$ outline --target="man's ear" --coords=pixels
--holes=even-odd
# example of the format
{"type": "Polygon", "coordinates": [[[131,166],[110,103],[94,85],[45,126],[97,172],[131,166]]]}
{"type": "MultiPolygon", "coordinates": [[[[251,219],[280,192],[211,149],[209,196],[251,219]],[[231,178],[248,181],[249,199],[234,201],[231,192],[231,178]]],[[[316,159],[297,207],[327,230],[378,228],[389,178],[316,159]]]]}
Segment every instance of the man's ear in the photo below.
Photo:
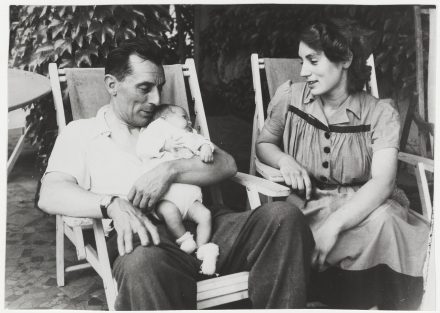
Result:
{"type": "Polygon", "coordinates": [[[105,86],[107,90],[111,96],[116,96],[117,94],[117,90],[118,80],[114,76],[110,74],[106,74],[104,80],[105,86]]]}
{"type": "Polygon", "coordinates": [[[353,57],[353,54],[350,50],[349,53],[348,58],[347,60],[342,62],[342,66],[344,69],[348,69],[351,65],[353,57]]]}

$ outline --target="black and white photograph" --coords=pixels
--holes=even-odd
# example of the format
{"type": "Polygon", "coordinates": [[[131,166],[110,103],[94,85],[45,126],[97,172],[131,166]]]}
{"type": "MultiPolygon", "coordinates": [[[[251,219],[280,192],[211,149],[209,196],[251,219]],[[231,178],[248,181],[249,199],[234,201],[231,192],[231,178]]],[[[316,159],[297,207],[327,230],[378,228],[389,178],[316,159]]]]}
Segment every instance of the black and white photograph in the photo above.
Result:
{"type": "Polygon", "coordinates": [[[436,1],[328,2],[168,2],[48,4],[7,3],[8,28],[4,30],[5,76],[5,145],[7,149],[4,198],[3,263],[2,310],[77,310],[106,311],[279,309],[439,311],[439,223],[434,179],[438,90],[438,15],[436,1]]]}

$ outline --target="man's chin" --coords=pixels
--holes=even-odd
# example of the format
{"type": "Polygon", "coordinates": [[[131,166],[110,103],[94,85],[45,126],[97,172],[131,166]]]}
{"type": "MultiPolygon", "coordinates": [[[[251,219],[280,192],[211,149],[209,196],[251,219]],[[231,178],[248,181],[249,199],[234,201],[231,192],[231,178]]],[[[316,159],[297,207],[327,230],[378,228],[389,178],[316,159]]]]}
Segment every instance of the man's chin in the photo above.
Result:
{"type": "Polygon", "coordinates": [[[152,120],[152,118],[140,118],[142,119],[137,119],[134,124],[133,126],[141,128],[148,126],[152,120]]]}

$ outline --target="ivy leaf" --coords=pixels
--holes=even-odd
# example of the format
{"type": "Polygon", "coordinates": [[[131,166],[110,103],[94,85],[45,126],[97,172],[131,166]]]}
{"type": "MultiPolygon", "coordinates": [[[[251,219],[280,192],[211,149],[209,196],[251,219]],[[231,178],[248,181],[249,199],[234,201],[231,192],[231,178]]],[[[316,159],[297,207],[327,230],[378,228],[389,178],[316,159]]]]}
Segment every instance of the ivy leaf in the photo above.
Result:
{"type": "Polygon", "coordinates": [[[60,6],[62,7],[57,7],[58,9],[58,13],[60,18],[62,18],[64,15],[66,11],[66,8],[68,7],[64,6],[60,6]]]}
{"type": "Polygon", "coordinates": [[[62,21],[58,19],[52,19],[51,23],[48,25],[49,29],[59,25],[62,24],[62,21]]]}
{"type": "Polygon", "coordinates": [[[48,6],[44,6],[40,14],[39,18],[41,19],[46,13],[48,6]]]}
{"type": "Polygon", "coordinates": [[[48,30],[47,26],[43,25],[40,25],[36,34],[36,44],[41,43],[43,43],[47,42],[47,30],[48,30]]]}
{"type": "Polygon", "coordinates": [[[125,28],[124,35],[125,39],[128,39],[136,37],[136,33],[131,29],[127,28],[125,28]]]}
{"type": "Polygon", "coordinates": [[[66,38],[61,48],[60,55],[62,55],[66,50],[71,56],[72,54],[72,39],[70,38],[66,38]]]}
{"type": "Polygon", "coordinates": [[[80,67],[81,63],[85,63],[91,66],[91,64],[90,53],[89,55],[86,51],[80,50],[75,53],[75,63],[77,67],[80,67]]]}
{"type": "Polygon", "coordinates": [[[99,32],[100,33],[101,33],[102,27],[102,25],[100,21],[96,20],[92,20],[89,27],[88,28],[87,32],[87,36],[89,36],[99,32]]]}
{"type": "Polygon", "coordinates": [[[58,34],[62,32],[65,33],[67,28],[65,24],[63,23],[61,23],[52,28],[52,37],[53,39],[57,37],[58,34]]]}
{"type": "Polygon", "coordinates": [[[71,58],[67,59],[62,59],[62,60],[59,66],[61,68],[70,68],[75,67],[75,64],[71,58]]]}
{"type": "Polygon", "coordinates": [[[394,21],[390,18],[388,18],[385,22],[383,27],[384,31],[388,32],[392,30],[392,25],[396,22],[394,21]]]}
{"type": "Polygon", "coordinates": [[[55,50],[56,50],[60,47],[65,43],[65,40],[63,39],[59,39],[55,41],[53,46],[55,50]]]}

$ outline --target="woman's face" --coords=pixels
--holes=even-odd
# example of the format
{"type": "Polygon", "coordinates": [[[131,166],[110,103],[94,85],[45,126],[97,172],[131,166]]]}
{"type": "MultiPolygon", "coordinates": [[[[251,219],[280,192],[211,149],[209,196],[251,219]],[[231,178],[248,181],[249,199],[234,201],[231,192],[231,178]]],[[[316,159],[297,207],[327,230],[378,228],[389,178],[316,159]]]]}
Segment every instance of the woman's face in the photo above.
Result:
{"type": "Polygon", "coordinates": [[[323,51],[317,51],[309,47],[308,45],[301,41],[299,45],[299,50],[298,52],[299,56],[302,60],[301,76],[307,78],[307,83],[311,91],[314,96],[331,96],[334,94],[338,94],[341,92],[347,92],[347,72],[344,68],[344,62],[339,62],[335,63],[330,61],[326,56],[323,51]]]}

